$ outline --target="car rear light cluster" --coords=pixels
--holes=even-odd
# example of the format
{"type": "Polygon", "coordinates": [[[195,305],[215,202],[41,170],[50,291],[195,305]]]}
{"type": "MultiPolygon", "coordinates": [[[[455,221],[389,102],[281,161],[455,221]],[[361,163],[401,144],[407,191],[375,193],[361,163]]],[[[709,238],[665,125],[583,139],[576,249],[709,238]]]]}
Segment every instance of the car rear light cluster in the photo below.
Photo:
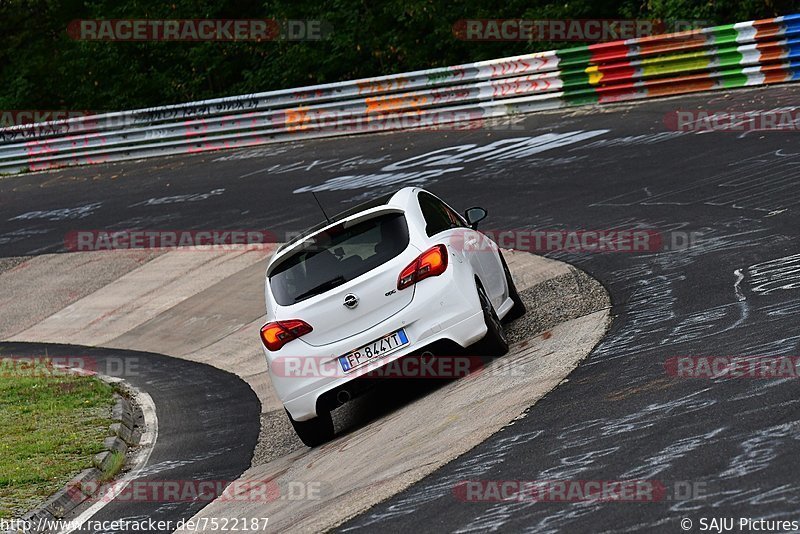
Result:
{"type": "Polygon", "coordinates": [[[271,322],[264,325],[261,329],[260,333],[262,341],[267,349],[273,352],[277,351],[290,341],[298,338],[312,331],[312,327],[302,320],[296,319],[291,320],[271,322]]]}
{"type": "Polygon", "coordinates": [[[401,290],[411,286],[423,279],[444,273],[448,264],[448,255],[446,247],[442,244],[438,244],[424,252],[411,263],[401,271],[398,280],[397,289],[401,290]]]}

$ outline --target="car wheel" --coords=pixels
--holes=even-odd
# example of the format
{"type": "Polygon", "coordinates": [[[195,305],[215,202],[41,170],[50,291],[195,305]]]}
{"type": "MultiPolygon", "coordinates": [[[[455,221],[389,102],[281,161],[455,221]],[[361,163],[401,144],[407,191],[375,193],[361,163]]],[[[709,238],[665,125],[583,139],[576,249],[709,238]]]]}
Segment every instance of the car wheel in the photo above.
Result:
{"type": "Polygon", "coordinates": [[[513,300],[514,305],[504,318],[505,321],[512,321],[523,316],[526,313],[527,309],[518,292],[506,262],[501,252],[498,250],[501,261],[503,267],[509,290],[509,297],[513,300]]]}
{"type": "Polygon", "coordinates": [[[335,434],[331,411],[321,411],[316,418],[305,421],[295,421],[286,409],[287,415],[297,435],[304,444],[310,447],[315,447],[323,444],[333,439],[335,434]]]}
{"type": "Polygon", "coordinates": [[[501,356],[507,353],[509,348],[508,341],[502,325],[487,295],[482,287],[478,285],[477,289],[484,318],[485,323],[487,327],[487,332],[483,339],[479,342],[478,347],[481,352],[488,356],[501,356]]]}

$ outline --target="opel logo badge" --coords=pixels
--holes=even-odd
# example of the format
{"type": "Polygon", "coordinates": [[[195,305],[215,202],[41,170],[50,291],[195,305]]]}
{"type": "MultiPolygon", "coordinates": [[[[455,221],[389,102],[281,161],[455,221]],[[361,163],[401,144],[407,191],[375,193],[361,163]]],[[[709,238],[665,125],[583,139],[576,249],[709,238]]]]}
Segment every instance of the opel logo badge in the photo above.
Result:
{"type": "Polygon", "coordinates": [[[344,300],[343,305],[349,309],[353,309],[358,306],[359,298],[354,294],[350,293],[345,296],[344,300]]]}

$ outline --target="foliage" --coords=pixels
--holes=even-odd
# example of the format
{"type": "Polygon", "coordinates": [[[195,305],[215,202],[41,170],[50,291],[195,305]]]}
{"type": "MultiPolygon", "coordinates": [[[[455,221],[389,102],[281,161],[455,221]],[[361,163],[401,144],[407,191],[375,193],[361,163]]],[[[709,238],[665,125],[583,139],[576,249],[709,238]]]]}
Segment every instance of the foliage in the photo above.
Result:
{"type": "Polygon", "coordinates": [[[170,2],[151,0],[0,0],[0,110],[109,110],[137,108],[371,76],[513,55],[556,47],[565,43],[519,42],[467,42],[454,38],[453,25],[459,19],[490,18],[631,18],[701,20],[722,23],[775,16],[796,9],[795,0],[560,0],[458,0],[174,0],[170,2]],[[206,42],[118,42],[74,40],[67,35],[66,26],[73,19],[113,19],[118,18],[229,18],[320,19],[332,25],[331,38],[320,41],[206,42]]]}

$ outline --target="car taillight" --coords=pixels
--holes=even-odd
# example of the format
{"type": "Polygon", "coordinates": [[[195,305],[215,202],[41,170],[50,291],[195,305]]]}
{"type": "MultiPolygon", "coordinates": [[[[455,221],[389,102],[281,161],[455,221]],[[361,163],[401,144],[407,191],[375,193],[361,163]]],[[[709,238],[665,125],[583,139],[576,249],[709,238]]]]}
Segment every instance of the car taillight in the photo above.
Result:
{"type": "Polygon", "coordinates": [[[312,331],[312,327],[302,320],[293,320],[279,321],[267,323],[262,327],[260,332],[262,341],[267,349],[273,352],[277,351],[290,341],[298,338],[312,331]]]}
{"type": "Polygon", "coordinates": [[[423,279],[433,276],[437,276],[445,272],[448,264],[448,254],[445,245],[439,244],[422,253],[417,259],[401,271],[398,280],[397,289],[401,290],[411,286],[423,279]]]}

